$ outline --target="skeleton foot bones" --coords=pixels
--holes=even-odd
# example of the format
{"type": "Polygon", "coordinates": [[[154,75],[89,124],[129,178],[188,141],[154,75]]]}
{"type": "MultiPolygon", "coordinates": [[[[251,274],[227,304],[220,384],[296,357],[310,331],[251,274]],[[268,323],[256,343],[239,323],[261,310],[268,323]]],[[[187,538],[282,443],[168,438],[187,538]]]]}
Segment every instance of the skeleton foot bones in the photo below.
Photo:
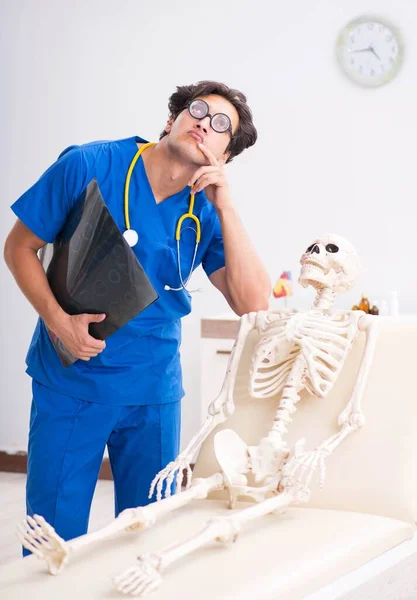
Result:
{"type": "Polygon", "coordinates": [[[150,498],[156,491],[157,503],[124,512],[103,530],[65,543],[47,523],[38,517],[28,518],[20,529],[19,535],[23,545],[47,562],[50,572],[57,573],[66,565],[69,555],[82,547],[125,529],[132,531],[152,526],[157,519],[197,498],[204,498],[213,490],[227,489],[232,509],[239,498],[248,496],[255,500],[255,506],[234,513],[233,517],[219,517],[210,521],[200,533],[182,543],[177,543],[159,552],[139,557],[138,563],[114,579],[117,587],[124,594],[145,596],[162,583],[161,573],[177,560],[215,540],[223,542],[234,540],[245,523],[269,513],[280,513],[290,504],[309,501],[309,486],[316,469],[320,471],[320,484],[324,482],[325,460],[350,433],[360,428],[364,422],[361,401],[373,355],[376,336],[375,320],[358,311],[334,310],[333,305],[335,296],[352,287],[358,274],[359,265],[355,249],[345,240],[333,234],[314,241],[302,256],[299,282],[305,287],[311,286],[317,291],[313,308],[307,311],[289,310],[251,313],[241,318],[239,331],[229,362],[222,390],[210,406],[205,423],[183,452],[154,478],[150,491],[150,498]],[[303,390],[320,397],[325,397],[336,381],[358,333],[367,330],[366,345],[354,391],[347,406],[339,418],[340,431],[313,450],[305,450],[304,440],[299,440],[292,450],[287,446],[286,436],[303,390]],[[235,431],[224,429],[213,437],[214,451],[221,471],[205,479],[192,480],[190,464],[204,442],[218,425],[225,422],[235,411],[234,394],[236,375],[247,337],[254,329],[258,332],[259,340],[254,350],[249,378],[249,391],[254,402],[279,397],[276,413],[266,436],[255,445],[248,446],[235,431]],[[182,469],[188,470],[187,489],[181,492],[182,469]],[[176,494],[170,497],[170,488],[176,479],[176,494]],[[257,485],[248,486],[248,473],[257,485]]]}

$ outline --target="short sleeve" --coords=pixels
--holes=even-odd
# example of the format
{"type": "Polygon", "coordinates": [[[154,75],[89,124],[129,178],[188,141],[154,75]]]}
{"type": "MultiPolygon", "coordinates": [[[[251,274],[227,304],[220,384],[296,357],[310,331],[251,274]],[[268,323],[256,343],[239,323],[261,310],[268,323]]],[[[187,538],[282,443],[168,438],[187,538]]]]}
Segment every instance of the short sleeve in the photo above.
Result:
{"type": "Polygon", "coordinates": [[[11,207],[18,218],[36,235],[44,241],[52,243],[62,228],[69,212],[75,201],[83,190],[86,184],[86,164],[84,160],[82,148],[75,145],[62,152],[55,163],[49,167],[36,183],[25,192],[11,207]]]}
{"type": "Polygon", "coordinates": [[[212,234],[209,245],[202,259],[202,266],[208,277],[217,270],[225,266],[225,260],[223,240],[220,223],[216,214],[212,234]]]}

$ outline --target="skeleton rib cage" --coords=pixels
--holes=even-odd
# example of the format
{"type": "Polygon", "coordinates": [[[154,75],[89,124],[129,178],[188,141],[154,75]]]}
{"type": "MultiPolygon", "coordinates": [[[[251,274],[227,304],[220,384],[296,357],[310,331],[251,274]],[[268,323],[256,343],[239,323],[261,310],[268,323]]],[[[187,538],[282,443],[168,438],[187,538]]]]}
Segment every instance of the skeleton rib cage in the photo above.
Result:
{"type": "Polygon", "coordinates": [[[269,323],[265,328],[254,354],[250,382],[250,394],[256,398],[265,398],[274,396],[283,389],[296,359],[302,356],[306,371],[303,375],[302,385],[312,394],[323,397],[327,394],[340,372],[357,332],[357,319],[362,313],[328,311],[324,316],[322,311],[314,310],[304,313],[296,310],[285,312],[269,313],[268,319],[269,323]]]}

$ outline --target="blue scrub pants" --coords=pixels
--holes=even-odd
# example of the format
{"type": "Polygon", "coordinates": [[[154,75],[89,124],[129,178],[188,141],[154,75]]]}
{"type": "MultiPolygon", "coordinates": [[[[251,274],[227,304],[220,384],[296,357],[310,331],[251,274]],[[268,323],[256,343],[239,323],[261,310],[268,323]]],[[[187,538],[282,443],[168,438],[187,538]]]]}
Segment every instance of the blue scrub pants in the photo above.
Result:
{"type": "MultiPolygon", "coordinates": [[[[115,515],[128,508],[149,504],[148,494],[151,481],[157,473],[176,457],[179,452],[181,401],[159,404],[135,406],[109,406],[81,400],[58,393],[33,380],[33,399],[31,407],[26,495],[27,515],[39,514],[43,516],[65,541],[87,532],[91,504],[106,444],[114,480],[115,502],[115,515]]],[[[24,555],[31,554],[24,549],[24,555]]]]}

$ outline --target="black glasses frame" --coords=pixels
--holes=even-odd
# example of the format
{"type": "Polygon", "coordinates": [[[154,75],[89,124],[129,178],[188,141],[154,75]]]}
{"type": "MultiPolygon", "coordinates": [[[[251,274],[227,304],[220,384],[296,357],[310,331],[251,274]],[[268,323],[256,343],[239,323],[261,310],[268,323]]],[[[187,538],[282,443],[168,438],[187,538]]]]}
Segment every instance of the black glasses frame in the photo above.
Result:
{"type": "Polygon", "coordinates": [[[224,113],[217,113],[212,116],[209,112],[210,109],[208,103],[201,99],[194,99],[188,103],[186,107],[190,115],[194,118],[198,120],[202,120],[209,116],[210,122],[210,126],[215,132],[220,134],[229,132],[232,141],[234,137],[232,131],[232,126],[230,117],[224,113]],[[212,122],[214,118],[219,115],[225,117],[229,123],[229,127],[223,131],[217,131],[213,126],[212,122]],[[206,112],[205,116],[197,117],[191,113],[191,106],[196,102],[203,103],[206,107],[206,112]]]}

